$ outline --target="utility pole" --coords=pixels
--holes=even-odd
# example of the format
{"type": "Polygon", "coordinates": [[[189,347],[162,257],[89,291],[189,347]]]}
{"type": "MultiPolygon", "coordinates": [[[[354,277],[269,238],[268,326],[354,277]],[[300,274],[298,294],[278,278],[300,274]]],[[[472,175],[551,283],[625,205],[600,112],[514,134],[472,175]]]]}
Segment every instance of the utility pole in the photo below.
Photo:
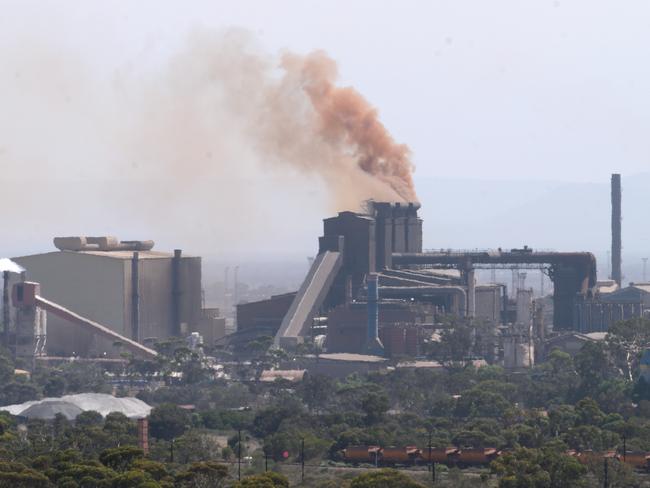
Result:
{"type": "Polygon", "coordinates": [[[304,483],[305,465],[304,444],[304,438],[302,438],[301,441],[301,482],[303,482],[304,483]]]}
{"type": "Polygon", "coordinates": [[[608,488],[609,484],[608,483],[608,462],[607,458],[604,458],[604,488],[608,488]]]}
{"type": "Polygon", "coordinates": [[[432,484],[435,484],[435,463],[432,462],[432,430],[429,430],[428,447],[428,453],[429,469],[431,470],[432,476],[432,484]]]}
{"type": "Polygon", "coordinates": [[[238,480],[241,480],[241,429],[239,429],[238,432],[238,480]]]}

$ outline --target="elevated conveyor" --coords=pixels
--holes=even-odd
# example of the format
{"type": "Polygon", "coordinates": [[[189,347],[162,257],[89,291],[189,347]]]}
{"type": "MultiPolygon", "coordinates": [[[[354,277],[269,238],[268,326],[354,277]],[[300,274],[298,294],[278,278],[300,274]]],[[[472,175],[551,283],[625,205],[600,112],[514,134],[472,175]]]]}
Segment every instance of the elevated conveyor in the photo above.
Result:
{"type": "Polygon", "coordinates": [[[118,341],[123,344],[124,348],[136,355],[149,359],[158,356],[156,351],[126,337],[105,326],[78,314],[54,302],[40,296],[40,284],[36,282],[21,281],[13,286],[12,295],[12,304],[18,309],[17,314],[18,320],[16,326],[17,337],[21,333],[23,352],[32,356],[37,355],[35,350],[25,352],[25,346],[29,351],[31,342],[38,346],[39,337],[44,338],[46,334],[44,325],[37,310],[41,309],[53,314],[66,321],[92,333],[114,342],[118,341]]]}
{"type": "Polygon", "coordinates": [[[291,347],[301,342],[303,337],[309,334],[313,318],[321,307],[342,265],[342,254],[338,251],[324,251],[316,257],[303,283],[283,320],[281,325],[275,337],[274,344],[278,347],[291,347]]]}
{"type": "Polygon", "coordinates": [[[97,335],[115,342],[121,342],[124,348],[138,356],[150,359],[157,356],[157,352],[110,329],[100,324],[75,313],[68,309],[44,298],[37,295],[34,298],[35,305],[69,322],[82,327],[97,335]]]}

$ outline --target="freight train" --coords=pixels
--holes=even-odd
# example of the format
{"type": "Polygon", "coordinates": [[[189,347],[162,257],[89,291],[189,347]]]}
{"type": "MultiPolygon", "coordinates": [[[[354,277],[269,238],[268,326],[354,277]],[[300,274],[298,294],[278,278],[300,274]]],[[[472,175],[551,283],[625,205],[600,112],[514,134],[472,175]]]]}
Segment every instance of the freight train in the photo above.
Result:
{"type": "MultiPolygon", "coordinates": [[[[486,448],[458,448],[454,447],[438,448],[431,448],[430,455],[428,448],[421,449],[415,446],[395,447],[363,446],[351,446],[342,450],[343,458],[346,462],[353,464],[373,464],[378,466],[413,465],[422,465],[430,462],[434,463],[460,467],[485,466],[508,451],[490,447],[486,448]]],[[[650,452],[628,452],[624,455],[614,451],[601,452],[587,451],[566,451],[566,455],[574,457],[584,464],[600,461],[604,459],[615,459],[625,463],[636,469],[650,470],[650,452]]]]}

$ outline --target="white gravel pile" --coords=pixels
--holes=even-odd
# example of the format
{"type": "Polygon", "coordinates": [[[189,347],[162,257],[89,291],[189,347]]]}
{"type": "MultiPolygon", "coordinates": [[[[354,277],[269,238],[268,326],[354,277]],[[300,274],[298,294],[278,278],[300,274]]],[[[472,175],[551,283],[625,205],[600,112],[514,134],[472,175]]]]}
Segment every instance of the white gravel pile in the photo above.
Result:
{"type": "Polygon", "coordinates": [[[0,407],[0,411],[6,411],[13,415],[31,418],[39,418],[48,419],[53,418],[56,413],[62,413],[71,420],[83,411],[98,411],[103,417],[112,412],[120,412],[130,418],[142,418],[148,416],[152,407],[137,398],[129,397],[115,397],[111,395],[98,393],[81,393],[83,394],[68,395],[57,398],[47,398],[36,401],[29,401],[24,403],[0,407]],[[66,404],[70,407],[65,408],[66,404]]]}

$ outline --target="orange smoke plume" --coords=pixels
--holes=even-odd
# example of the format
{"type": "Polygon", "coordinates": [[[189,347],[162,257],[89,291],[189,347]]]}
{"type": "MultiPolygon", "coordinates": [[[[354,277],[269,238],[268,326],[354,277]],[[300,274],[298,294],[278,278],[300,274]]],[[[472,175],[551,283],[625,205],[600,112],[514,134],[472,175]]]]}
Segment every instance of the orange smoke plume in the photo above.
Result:
{"type": "Polygon", "coordinates": [[[385,183],[407,202],[417,200],[412,177],[413,165],[410,160],[411,150],[404,144],[396,143],[385,127],[379,120],[378,113],[361,94],[351,87],[338,87],[334,84],[338,75],[337,64],[322,51],[316,51],[302,58],[294,55],[285,55],[283,64],[285,68],[298,64],[300,68],[300,76],[303,88],[307,94],[318,116],[319,122],[318,132],[327,142],[343,151],[351,153],[360,169],[385,183]]]}

